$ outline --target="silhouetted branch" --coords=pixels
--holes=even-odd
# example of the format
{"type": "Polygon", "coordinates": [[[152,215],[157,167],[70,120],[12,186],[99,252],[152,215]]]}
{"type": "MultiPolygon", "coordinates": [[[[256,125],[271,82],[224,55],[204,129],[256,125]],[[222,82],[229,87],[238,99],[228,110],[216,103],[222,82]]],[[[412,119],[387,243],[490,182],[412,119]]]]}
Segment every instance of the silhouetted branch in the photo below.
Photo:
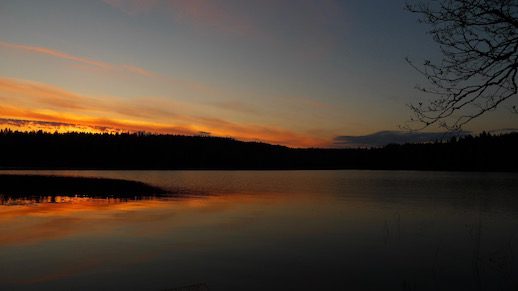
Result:
{"type": "MultiPolygon", "coordinates": [[[[443,58],[439,64],[427,60],[419,67],[407,58],[407,62],[430,81],[431,87],[418,87],[420,91],[434,97],[428,101],[408,105],[415,115],[411,121],[420,123],[419,130],[434,124],[452,130],[458,130],[465,124],[489,111],[493,110],[510,98],[517,95],[518,55],[518,1],[514,0],[434,0],[430,1],[419,1],[407,4],[407,10],[420,15],[420,21],[432,27],[429,31],[435,42],[439,44],[443,58]]],[[[516,113],[516,105],[512,110],[516,113]]]]}

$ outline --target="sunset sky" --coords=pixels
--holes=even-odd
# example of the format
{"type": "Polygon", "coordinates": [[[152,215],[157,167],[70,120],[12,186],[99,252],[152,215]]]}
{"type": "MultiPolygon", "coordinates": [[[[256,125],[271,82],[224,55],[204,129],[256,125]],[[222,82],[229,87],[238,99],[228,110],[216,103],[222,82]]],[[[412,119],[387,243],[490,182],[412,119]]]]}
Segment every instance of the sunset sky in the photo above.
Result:
{"type": "MultiPolygon", "coordinates": [[[[416,16],[404,10],[404,1],[395,0],[343,1],[321,0],[259,0],[255,1],[187,0],[1,0],[0,5],[0,128],[58,131],[78,130],[99,132],[142,131],[155,133],[194,134],[206,132],[216,136],[228,136],[243,140],[255,140],[298,147],[315,146],[333,146],[337,136],[363,136],[386,130],[397,130],[411,116],[405,104],[415,101],[419,93],[413,86],[426,83],[405,61],[405,56],[418,61],[438,58],[438,48],[426,33],[427,27],[417,23],[416,16]]],[[[518,128],[518,116],[508,113],[511,102],[470,124],[465,129],[474,131],[518,128]]]]}

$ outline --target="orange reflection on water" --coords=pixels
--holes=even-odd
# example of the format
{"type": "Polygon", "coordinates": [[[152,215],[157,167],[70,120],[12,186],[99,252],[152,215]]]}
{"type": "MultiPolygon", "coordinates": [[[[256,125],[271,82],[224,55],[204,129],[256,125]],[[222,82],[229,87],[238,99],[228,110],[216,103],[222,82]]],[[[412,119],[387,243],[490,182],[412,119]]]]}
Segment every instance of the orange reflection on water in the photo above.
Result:
{"type": "Polygon", "coordinates": [[[142,209],[158,209],[166,205],[157,200],[142,200],[125,202],[119,199],[97,199],[82,197],[74,197],[58,196],[56,197],[44,197],[40,199],[29,198],[17,199],[6,199],[2,201],[4,205],[0,207],[0,230],[3,234],[0,238],[0,246],[25,244],[30,243],[38,243],[51,239],[56,239],[85,233],[96,233],[108,231],[117,216],[124,212],[135,212],[142,209]]]}
{"type": "MultiPolygon", "coordinates": [[[[142,264],[156,264],[167,254],[189,254],[210,250],[217,246],[232,245],[236,237],[252,237],[250,229],[260,232],[255,237],[271,236],[274,241],[281,234],[303,231],[290,226],[306,220],[305,226],[319,230],[323,229],[303,217],[314,212],[315,198],[302,193],[287,195],[276,193],[232,193],[218,195],[138,199],[95,198],[71,196],[11,198],[0,195],[0,258],[18,262],[18,268],[7,274],[0,275],[0,279],[8,286],[33,286],[88,276],[97,272],[111,272],[113,268],[137,268],[142,264]],[[46,268],[25,271],[25,266],[31,265],[35,257],[46,268]],[[284,217],[288,219],[274,222],[273,217],[284,217]]],[[[322,202],[324,197],[317,197],[322,202]]]]}
{"type": "Polygon", "coordinates": [[[252,204],[259,201],[278,202],[284,198],[271,195],[245,195],[233,194],[232,195],[202,196],[164,199],[160,198],[138,199],[132,200],[112,198],[102,198],[74,197],[64,196],[14,199],[5,197],[0,199],[0,246],[41,243],[47,240],[53,240],[81,235],[101,235],[121,227],[131,226],[133,235],[156,233],[181,225],[194,225],[206,219],[206,214],[222,212],[240,205],[252,204]],[[148,223],[154,223],[150,228],[148,223]]]}

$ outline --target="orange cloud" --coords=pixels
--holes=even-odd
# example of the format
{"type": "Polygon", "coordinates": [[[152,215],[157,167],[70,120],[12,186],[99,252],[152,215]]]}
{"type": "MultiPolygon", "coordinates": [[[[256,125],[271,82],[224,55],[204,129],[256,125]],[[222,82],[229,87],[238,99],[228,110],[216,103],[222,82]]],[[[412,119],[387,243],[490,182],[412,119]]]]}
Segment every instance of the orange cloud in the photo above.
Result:
{"type": "Polygon", "coordinates": [[[203,131],[219,136],[227,136],[245,140],[261,141],[292,146],[320,146],[328,144],[328,141],[308,134],[300,133],[281,128],[251,124],[239,124],[230,121],[208,116],[198,116],[186,113],[196,111],[194,107],[184,104],[179,104],[168,100],[151,98],[132,100],[110,96],[100,97],[85,96],[45,84],[5,78],[0,78],[0,117],[7,119],[15,119],[33,121],[25,124],[30,124],[32,129],[39,126],[46,129],[53,128],[52,124],[38,124],[38,121],[62,123],[54,129],[65,131],[72,129],[93,132],[108,131],[143,131],[155,133],[192,135],[203,131]],[[183,107],[183,114],[175,112],[174,108],[183,107]]]}
{"type": "Polygon", "coordinates": [[[11,99],[15,98],[26,99],[28,98],[39,103],[43,103],[55,107],[69,109],[81,109],[88,105],[91,101],[76,94],[71,93],[61,89],[34,82],[21,82],[9,79],[0,78],[0,83],[1,93],[7,97],[3,99],[11,99]]]}
{"type": "Polygon", "coordinates": [[[118,71],[127,72],[133,74],[141,75],[147,77],[159,77],[159,74],[146,70],[146,69],[131,65],[126,64],[118,65],[77,56],[66,53],[61,51],[48,48],[44,47],[32,46],[7,42],[0,41],[0,47],[32,53],[48,56],[81,64],[96,67],[94,68],[110,71],[118,71]]]}
{"type": "MultiPolygon", "coordinates": [[[[43,47],[32,46],[0,41],[0,48],[4,48],[52,57],[57,59],[70,61],[77,65],[86,65],[90,68],[103,70],[107,72],[123,73],[127,73],[157,80],[168,84],[177,89],[182,88],[190,92],[194,92],[205,96],[222,95],[229,94],[226,90],[212,86],[207,85],[193,80],[187,80],[177,79],[133,65],[125,64],[114,64],[76,56],[52,49],[43,47]]],[[[85,67],[80,67],[81,70],[85,70],[85,67]]]]}
{"type": "Polygon", "coordinates": [[[25,45],[6,42],[0,41],[0,47],[12,49],[21,50],[33,53],[41,54],[63,59],[75,62],[93,66],[103,69],[110,69],[113,67],[110,64],[85,58],[72,55],[59,51],[43,47],[38,47],[25,45]]]}
{"type": "Polygon", "coordinates": [[[141,118],[170,118],[176,115],[170,108],[178,106],[173,102],[168,102],[156,100],[156,107],[150,100],[139,99],[129,102],[121,98],[110,96],[97,97],[85,96],[64,90],[60,88],[42,83],[5,78],[0,78],[0,99],[4,105],[11,104],[20,108],[34,108],[47,109],[57,111],[70,110],[68,111],[95,113],[98,115],[108,114],[112,116],[116,114],[124,117],[141,118]]]}
{"type": "Polygon", "coordinates": [[[269,126],[264,126],[252,124],[243,124],[243,125],[216,118],[199,117],[199,120],[209,128],[213,129],[213,133],[220,136],[226,136],[237,137],[240,139],[252,141],[261,141],[276,144],[280,144],[297,147],[306,147],[325,146],[329,143],[327,140],[313,136],[308,135],[295,132],[281,128],[269,126]]]}

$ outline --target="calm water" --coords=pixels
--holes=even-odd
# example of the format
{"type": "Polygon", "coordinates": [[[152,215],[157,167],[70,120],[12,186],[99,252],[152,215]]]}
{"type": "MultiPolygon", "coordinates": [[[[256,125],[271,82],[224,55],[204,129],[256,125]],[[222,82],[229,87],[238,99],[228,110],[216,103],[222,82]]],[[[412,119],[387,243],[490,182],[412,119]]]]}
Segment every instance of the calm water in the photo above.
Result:
{"type": "Polygon", "coordinates": [[[0,290],[161,290],[194,284],[205,283],[212,290],[518,290],[518,174],[511,174],[357,171],[164,171],[46,171],[36,173],[121,178],[142,181],[183,193],[177,197],[129,200],[58,197],[51,199],[0,199],[0,290]]]}

